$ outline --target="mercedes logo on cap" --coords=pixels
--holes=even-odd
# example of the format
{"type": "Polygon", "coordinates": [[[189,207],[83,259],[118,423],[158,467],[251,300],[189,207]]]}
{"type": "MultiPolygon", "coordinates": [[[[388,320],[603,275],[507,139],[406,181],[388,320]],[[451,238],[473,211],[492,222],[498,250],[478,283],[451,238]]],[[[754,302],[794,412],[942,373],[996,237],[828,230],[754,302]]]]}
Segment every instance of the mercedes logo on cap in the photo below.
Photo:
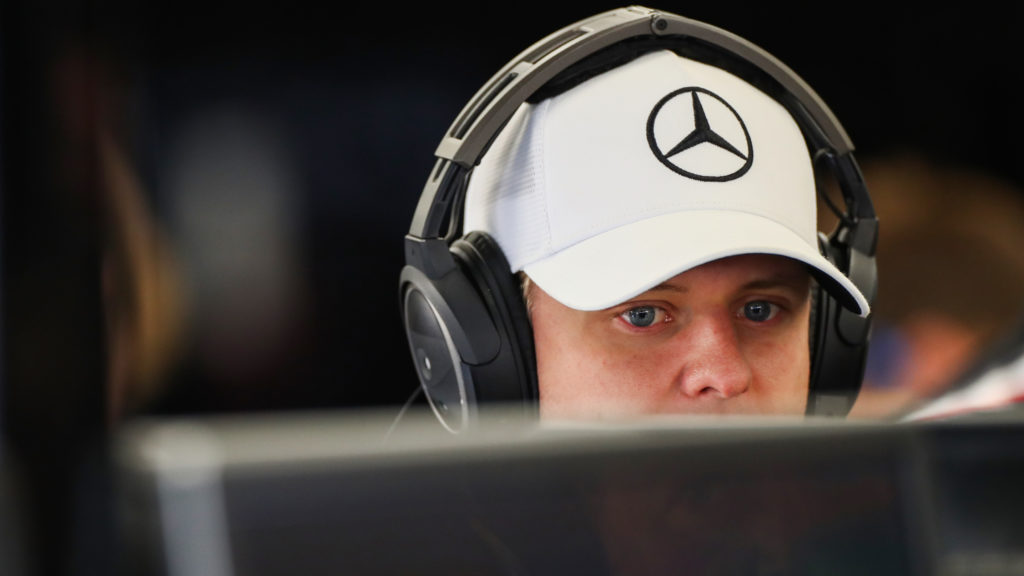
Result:
{"type": "Polygon", "coordinates": [[[660,100],[651,111],[647,125],[648,142],[655,155],[665,166],[686,177],[702,181],[728,181],[742,176],[751,167],[754,155],[750,136],[744,123],[734,108],[718,95],[700,87],[688,87],[671,92],[660,100]]]}

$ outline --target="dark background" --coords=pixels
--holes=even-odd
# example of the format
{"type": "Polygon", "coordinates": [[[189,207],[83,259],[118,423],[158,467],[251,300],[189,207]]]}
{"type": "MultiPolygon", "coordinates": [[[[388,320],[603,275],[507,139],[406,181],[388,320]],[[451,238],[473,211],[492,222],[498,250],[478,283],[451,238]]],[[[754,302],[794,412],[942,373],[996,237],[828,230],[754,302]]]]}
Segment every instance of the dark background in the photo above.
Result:
{"type": "MultiPolygon", "coordinates": [[[[402,240],[441,135],[469,97],[493,72],[527,45],[560,27],[618,3],[561,3],[549,5],[420,4],[404,9],[372,4],[357,7],[301,1],[271,4],[225,1],[69,1],[4,3],[0,8],[0,232],[2,337],[0,419],[8,460],[22,467],[31,489],[24,505],[34,516],[29,562],[46,573],[67,573],[76,567],[105,566],[104,523],[82,523],[109,514],[93,496],[109,488],[102,471],[105,441],[121,422],[137,416],[401,405],[416,386],[398,316],[397,280],[402,261],[402,240]],[[125,262],[146,262],[153,237],[175,264],[171,272],[139,271],[125,262]],[[178,319],[139,321],[167,300],[182,303],[178,319]],[[163,292],[146,292],[146,277],[172,285],[163,292]],[[110,328],[116,310],[124,311],[125,333],[110,328]],[[128,190],[136,211],[123,210],[123,198],[112,190],[128,190]],[[134,361],[150,369],[121,372],[134,361]]],[[[973,167],[1024,185],[1018,79],[1020,14],[979,4],[918,7],[881,2],[806,4],[667,3],[657,7],[726,28],[766,48],[804,77],[830,105],[865,158],[912,150],[944,163],[973,167]]]]}

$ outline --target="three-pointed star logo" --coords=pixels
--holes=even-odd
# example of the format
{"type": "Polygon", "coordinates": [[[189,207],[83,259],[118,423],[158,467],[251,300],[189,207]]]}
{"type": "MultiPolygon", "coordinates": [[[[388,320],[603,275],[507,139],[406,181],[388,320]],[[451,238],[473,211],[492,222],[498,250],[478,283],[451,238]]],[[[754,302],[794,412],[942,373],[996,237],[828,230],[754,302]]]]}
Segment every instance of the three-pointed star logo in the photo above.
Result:
{"type": "Polygon", "coordinates": [[[722,98],[711,92],[701,88],[690,87],[674,91],[660,100],[649,116],[647,130],[649,144],[656,157],[665,165],[674,171],[687,177],[703,181],[726,181],[740,177],[751,167],[753,159],[753,149],[749,133],[737,112],[722,98]],[[713,106],[715,127],[711,123],[705,104],[713,106]],[[680,127],[693,126],[688,132],[683,132],[680,127]],[[672,144],[666,150],[665,144],[672,144]]]}

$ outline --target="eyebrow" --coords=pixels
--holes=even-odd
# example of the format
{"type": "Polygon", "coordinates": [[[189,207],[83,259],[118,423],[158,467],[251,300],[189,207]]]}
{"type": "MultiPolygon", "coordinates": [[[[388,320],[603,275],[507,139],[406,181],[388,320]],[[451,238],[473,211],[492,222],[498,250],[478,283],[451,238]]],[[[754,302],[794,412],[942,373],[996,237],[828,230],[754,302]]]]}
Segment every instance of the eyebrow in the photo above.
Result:
{"type": "Polygon", "coordinates": [[[648,292],[663,291],[669,291],[678,293],[683,294],[688,293],[690,290],[688,286],[679,286],[672,284],[666,283],[662,283],[648,290],[648,292]]]}

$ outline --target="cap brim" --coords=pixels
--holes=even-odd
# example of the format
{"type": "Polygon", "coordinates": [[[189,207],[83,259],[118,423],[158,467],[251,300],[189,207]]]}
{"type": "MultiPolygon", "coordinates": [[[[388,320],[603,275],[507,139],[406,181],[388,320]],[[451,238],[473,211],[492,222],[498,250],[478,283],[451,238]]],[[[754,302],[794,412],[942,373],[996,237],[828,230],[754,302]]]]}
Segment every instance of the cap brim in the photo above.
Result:
{"type": "Polygon", "coordinates": [[[622,303],[691,268],[722,258],[744,254],[770,254],[788,257],[808,264],[822,286],[845,307],[865,317],[871,309],[865,297],[848,278],[804,239],[786,227],[761,216],[746,213],[708,210],[669,213],[623,226],[590,238],[523,267],[523,271],[548,294],[566,306],[580,310],[600,310],[622,303]]]}

